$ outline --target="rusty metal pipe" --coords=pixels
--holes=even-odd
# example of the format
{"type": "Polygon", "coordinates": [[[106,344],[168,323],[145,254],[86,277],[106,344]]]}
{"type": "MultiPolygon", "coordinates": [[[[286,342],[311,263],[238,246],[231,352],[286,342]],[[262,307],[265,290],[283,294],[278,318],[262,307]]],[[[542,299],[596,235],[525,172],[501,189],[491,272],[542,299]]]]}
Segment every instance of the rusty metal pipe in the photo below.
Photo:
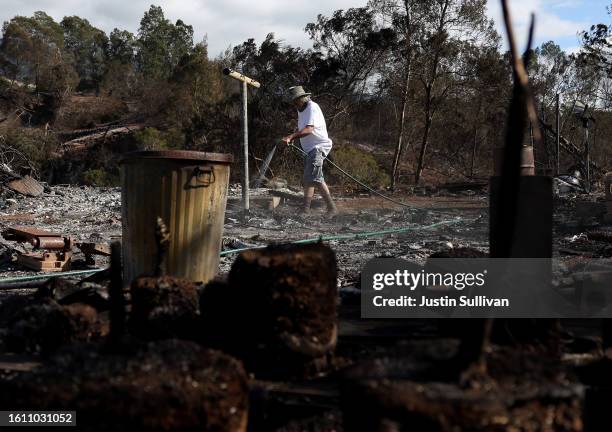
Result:
{"type": "MultiPolygon", "coordinates": [[[[535,163],[533,151],[533,146],[521,146],[520,155],[520,176],[535,176],[535,163]]],[[[502,174],[502,170],[504,162],[504,155],[506,151],[504,147],[497,147],[493,149],[494,169],[494,176],[500,177],[502,174]]]]}
{"type": "Polygon", "coordinates": [[[61,250],[65,249],[66,245],[65,239],[60,237],[39,237],[38,238],[34,238],[30,241],[34,247],[38,249],[55,250],[61,250]]]}

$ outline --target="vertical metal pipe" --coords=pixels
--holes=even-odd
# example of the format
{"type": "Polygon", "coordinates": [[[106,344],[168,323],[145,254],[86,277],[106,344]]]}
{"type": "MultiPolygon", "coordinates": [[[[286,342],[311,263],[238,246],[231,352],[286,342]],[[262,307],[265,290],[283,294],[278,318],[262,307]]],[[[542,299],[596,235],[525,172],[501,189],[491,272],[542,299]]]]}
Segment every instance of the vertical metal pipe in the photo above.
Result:
{"type": "Polygon", "coordinates": [[[560,95],[558,92],[556,95],[556,175],[560,175],[560,95]]]}
{"type": "MultiPolygon", "coordinates": [[[[546,163],[546,168],[544,169],[543,174],[546,175],[548,170],[552,173],[552,169],[550,157],[548,142],[546,132],[542,136],[542,141],[543,147],[542,145],[543,156],[546,160],[545,165],[546,163]]],[[[540,107],[541,111],[541,119],[543,123],[546,123],[546,113],[544,96],[541,101],[540,107]]],[[[535,156],[535,149],[534,152],[534,166],[535,164],[535,160],[537,160],[535,156]]],[[[536,123],[536,127],[540,127],[540,125],[536,123]]]]}
{"type": "Polygon", "coordinates": [[[243,117],[242,116],[243,136],[243,161],[244,165],[243,170],[242,196],[243,202],[243,209],[245,214],[249,212],[250,208],[249,197],[249,180],[248,157],[248,133],[247,98],[247,85],[246,81],[242,81],[242,103],[243,107],[242,111],[243,117]]]}
{"type": "Polygon", "coordinates": [[[585,144],[586,174],[586,191],[589,192],[591,191],[590,172],[590,152],[589,135],[589,131],[588,127],[589,125],[588,120],[585,120],[584,133],[585,144]]]}

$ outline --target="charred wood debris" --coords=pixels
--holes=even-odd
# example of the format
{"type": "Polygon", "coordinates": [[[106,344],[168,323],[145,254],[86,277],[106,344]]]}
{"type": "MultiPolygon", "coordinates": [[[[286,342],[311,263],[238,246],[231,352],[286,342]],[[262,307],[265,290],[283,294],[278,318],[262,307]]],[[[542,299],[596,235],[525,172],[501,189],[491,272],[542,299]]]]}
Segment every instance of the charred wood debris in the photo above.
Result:
{"type": "MultiPolygon", "coordinates": [[[[515,83],[504,161],[498,181],[455,183],[413,190],[412,209],[399,208],[367,195],[340,197],[341,214],[329,219],[316,211],[306,219],[295,214],[301,200],[298,191],[277,179],[253,191],[253,208],[247,220],[240,217],[240,186],[230,185],[223,240],[224,251],[270,245],[221,258],[219,276],[205,285],[163,274],[160,255],[158,274],[140,277],[125,288],[121,277],[121,198],[119,189],[43,184],[18,153],[0,162],[0,408],[5,409],[76,410],[79,427],[84,430],[328,431],[612,431],[608,407],[612,399],[611,324],[601,320],[365,320],[360,318],[360,267],[371,257],[399,257],[424,265],[430,257],[523,256],[531,246],[511,252],[507,243],[514,238],[532,238],[534,228],[548,226],[552,236],[537,250],[540,257],[556,256],[569,269],[588,258],[612,258],[612,176],[600,176],[602,186],[588,193],[578,172],[553,178],[520,174],[520,146],[532,108],[527,78],[514,49],[515,83]],[[286,241],[332,233],[351,233],[410,224],[423,226],[450,218],[461,218],[463,222],[442,228],[353,241],[337,240],[309,245],[286,245],[286,241]],[[3,284],[2,279],[45,271],[83,270],[109,267],[81,280],[57,277],[18,284],[3,284]],[[526,222],[511,218],[533,204],[541,207],[541,219],[526,222]],[[549,187],[552,202],[536,203],[530,193],[549,187]],[[512,199],[499,200],[495,193],[512,199]]],[[[86,147],[87,137],[74,136],[64,152],[86,147]]],[[[127,127],[85,132],[97,135],[122,134],[127,127]]],[[[159,245],[163,246],[166,229],[161,221],[157,228],[159,245]]]]}
{"type": "MultiPolygon", "coordinates": [[[[37,198],[2,187],[2,276],[30,275],[20,264],[19,256],[37,252],[36,245],[54,247],[70,253],[72,270],[112,266],[112,270],[80,280],[58,278],[0,291],[0,406],[16,409],[70,409],[79,412],[79,421],[90,430],[193,430],[405,430],[409,427],[419,431],[493,430],[597,430],[607,416],[608,382],[612,364],[607,360],[600,322],[444,320],[362,320],[359,316],[359,270],[373,256],[403,257],[422,264],[431,256],[486,256],[489,252],[486,186],[460,185],[418,190],[412,199],[417,210],[386,207],[371,197],[339,199],[343,214],[331,220],[315,212],[307,221],[295,216],[300,194],[278,181],[255,191],[255,205],[249,220],[240,220],[240,187],[231,185],[224,231],[224,250],[278,243],[291,239],[314,237],[321,233],[347,233],[403,224],[423,225],[459,216],[464,222],[440,229],[369,239],[302,246],[279,245],[222,258],[219,277],[204,286],[170,276],[142,277],[123,290],[119,259],[110,255],[121,235],[120,196],[119,189],[45,185],[37,198]]],[[[586,257],[612,257],[612,232],[607,224],[604,193],[586,194],[574,189],[556,193],[552,250],[569,265],[586,257]]]]}

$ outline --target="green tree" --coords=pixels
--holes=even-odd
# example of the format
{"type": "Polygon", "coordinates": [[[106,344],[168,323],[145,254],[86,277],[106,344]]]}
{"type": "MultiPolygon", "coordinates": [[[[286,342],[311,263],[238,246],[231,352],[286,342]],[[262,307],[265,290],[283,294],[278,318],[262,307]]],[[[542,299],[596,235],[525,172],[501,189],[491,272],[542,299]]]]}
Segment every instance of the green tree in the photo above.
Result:
{"type": "Polygon", "coordinates": [[[17,16],[4,24],[0,48],[2,69],[9,77],[35,84],[38,91],[60,91],[74,84],[74,71],[64,57],[64,35],[63,28],[48,15],[40,11],[34,13],[32,17],[17,16]]]}
{"type": "MultiPolygon", "coordinates": [[[[612,24],[608,25],[601,23],[591,26],[590,30],[582,33],[583,49],[581,55],[581,59],[585,62],[590,62],[596,65],[606,72],[612,78],[612,24]]],[[[612,17],[612,4],[607,9],[609,17],[612,17]]]]}
{"type": "Polygon", "coordinates": [[[224,95],[222,83],[223,78],[219,65],[208,59],[207,48],[205,42],[196,45],[192,53],[183,57],[177,66],[173,75],[170,80],[171,96],[167,106],[164,111],[166,117],[181,128],[185,133],[183,140],[187,147],[203,149],[207,147],[209,133],[219,126],[214,122],[215,112],[224,95]]]}
{"type": "Polygon", "coordinates": [[[94,27],[85,19],[75,16],[64,17],[61,23],[64,33],[64,48],[66,52],[72,55],[73,61],[73,65],[79,76],[81,88],[99,88],[100,83],[104,75],[107,60],[106,55],[108,43],[108,38],[103,31],[94,27]]]}
{"type": "Polygon", "coordinates": [[[132,65],[135,60],[135,55],[137,47],[136,40],[133,34],[128,31],[115,28],[110,34],[108,52],[108,57],[111,62],[116,62],[123,64],[132,65]]]}
{"type": "Polygon", "coordinates": [[[327,115],[331,116],[329,127],[333,127],[336,118],[343,114],[349,113],[351,105],[358,103],[361,98],[370,92],[370,79],[394,42],[396,36],[392,29],[379,26],[371,9],[366,7],[335,11],[330,18],[319,14],[316,22],[307,24],[305,30],[313,42],[314,49],[318,51],[321,58],[315,74],[323,76],[321,90],[333,97],[332,112],[327,115]]]}
{"type": "Polygon", "coordinates": [[[591,26],[590,30],[582,33],[582,49],[578,57],[579,63],[582,67],[583,71],[588,71],[597,76],[598,83],[595,90],[597,101],[599,105],[608,109],[612,108],[612,3],[607,9],[608,15],[611,22],[607,24],[600,23],[596,25],[591,26]]]}
{"type": "Polygon", "coordinates": [[[137,60],[140,70],[146,78],[165,79],[170,77],[182,57],[187,55],[193,50],[193,27],[179,20],[174,24],[165,18],[162,8],[157,6],[151,6],[149,10],[145,13],[141,21],[138,36],[138,49],[137,60]]]}
{"type": "Polygon", "coordinates": [[[122,99],[133,98],[137,96],[140,81],[140,76],[136,70],[136,54],[138,46],[136,39],[132,33],[128,31],[115,28],[110,34],[107,50],[107,62],[105,70],[105,75],[102,84],[103,89],[108,94],[122,99]]]}

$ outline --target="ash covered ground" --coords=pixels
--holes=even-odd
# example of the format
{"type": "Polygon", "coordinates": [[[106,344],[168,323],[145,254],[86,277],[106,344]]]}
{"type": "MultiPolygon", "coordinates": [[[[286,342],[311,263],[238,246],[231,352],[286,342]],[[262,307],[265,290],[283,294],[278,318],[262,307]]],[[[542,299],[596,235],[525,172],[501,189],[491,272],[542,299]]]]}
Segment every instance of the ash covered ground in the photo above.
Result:
{"type": "MultiPolygon", "coordinates": [[[[339,265],[339,283],[341,287],[354,285],[363,264],[372,257],[401,257],[421,263],[433,252],[448,248],[471,247],[487,253],[488,247],[488,201],[486,195],[468,191],[457,193],[440,193],[418,196],[402,197],[412,208],[398,206],[382,199],[365,196],[338,197],[338,206],[341,213],[333,218],[326,217],[323,209],[313,209],[312,215],[299,216],[299,203],[293,201],[282,204],[273,210],[268,210],[261,204],[269,196],[266,188],[253,191],[251,216],[246,222],[241,219],[240,186],[231,186],[225,221],[223,250],[278,243],[337,234],[341,235],[413,227],[414,231],[406,233],[347,240],[333,240],[328,243],[336,251],[339,265]],[[450,225],[427,229],[429,225],[457,219],[461,221],[450,225]]],[[[78,241],[107,242],[121,237],[121,189],[66,186],[53,186],[49,192],[35,199],[16,194],[6,195],[0,200],[0,228],[18,225],[31,226],[73,237],[78,241]]],[[[15,250],[24,250],[25,245],[0,239],[1,273],[4,277],[37,274],[17,267],[12,261],[15,250]]],[[[227,273],[236,256],[231,255],[221,258],[220,275],[227,273]]],[[[75,250],[72,269],[86,269],[83,256],[75,250]]],[[[101,267],[108,265],[106,257],[97,257],[96,266],[101,267]]]]}
{"type": "MultiPolygon", "coordinates": [[[[340,215],[329,218],[321,207],[313,209],[312,214],[305,216],[299,214],[299,200],[286,200],[273,210],[266,209],[271,198],[268,189],[263,188],[252,190],[251,215],[245,222],[242,218],[241,190],[239,185],[230,185],[224,229],[223,251],[305,239],[315,239],[321,236],[345,235],[402,228],[412,228],[409,232],[327,242],[337,254],[339,275],[338,284],[341,289],[350,289],[357,285],[362,266],[370,259],[376,257],[390,257],[403,258],[421,264],[433,253],[453,248],[471,248],[488,254],[488,195],[481,191],[464,190],[456,192],[430,189],[418,194],[394,196],[411,207],[403,207],[380,198],[362,194],[343,195],[336,194],[340,215]],[[442,222],[450,224],[427,228],[442,222]]],[[[121,238],[121,193],[119,188],[106,188],[79,186],[53,186],[38,198],[25,197],[5,189],[0,196],[0,230],[19,225],[34,227],[72,237],[80,242],[106,243],[121,238]]],[[[599,258],[612,256],[612,228],[602,223],[595,207],[603,200],[603,194],[571,195],[556,198],[554,218],[554,256],[573,260],[577,257],[599,258]]],[[[6,240],[0,236],[0,278],[34,275],[38,273],[16,266],[16,253],[27,251],[30,245],[6,240]]],[[[73,270],[103,268],[109,264],[108,257],[95,256],[95,266],[86,265],[84,256],[75,247],[72,265],[73,270]]],[[[221,258],[219,275],[224,278],[237,255],[231,254],[221,258]]],[[[297,195],[294,190],[284,189],[286,193],[297,195]]]]}

